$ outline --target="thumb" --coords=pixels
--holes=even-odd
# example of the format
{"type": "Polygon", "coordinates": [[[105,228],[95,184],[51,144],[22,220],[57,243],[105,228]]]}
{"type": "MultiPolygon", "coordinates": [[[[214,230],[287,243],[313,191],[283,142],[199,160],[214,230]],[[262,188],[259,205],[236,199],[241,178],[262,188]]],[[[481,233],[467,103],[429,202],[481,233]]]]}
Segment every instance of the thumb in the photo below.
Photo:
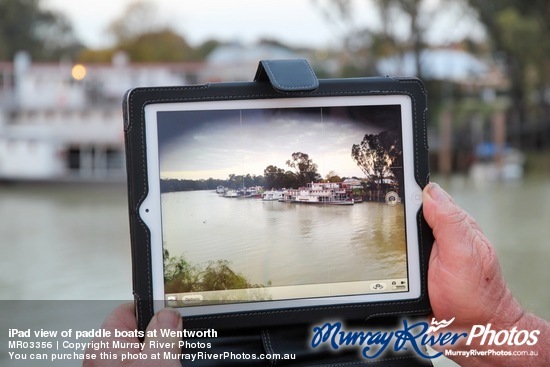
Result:
{"type": "Polygon", "coordinates": [[[430,182],[423,190],[423,210],[425,218],[429,225],[433,229],[448,222],[451,222],[455,224],[465,219],[466,213],[459,208],[447,192],[434,182],[430,182]]]}
{"type": "Polygon", "coordinates": [[[499,264],[494,249],[476,222],[467,212],[460,208],[444,190],[434,183],[430,183],[423,191],[423,212],[428,225],[432,228],[435,240],[431,255],[428,273],[429,291],[436,317],[446,319],[456,316],[458,321],[474,323],[488,322],[498,311],[499,305],[503,302],[510,302],[510,294],[502,277],[499,264]]]}
{"type": "Polygon", "coordinates": [[[476,250],[477,246],[484,248],[490,246],[480,227],[468,213],[459,207],[449,195],[440,186],[435,183],[430,183],[424,188],[423,195],[423,212],[427,223],[432,228],[435,239],[438,244],[438,251],[441,256],[441,251],[452,256],[455,251],[459,251],[463,256],[474,255],[470,252],[476,250]]]}
{"type": "Polygon", "coordinates": [[[148,325],[142,353],[147,354],[150,359],[160,359],[155,366],[181,366],[179,359],[173,355],[182,353],[180,343],[181,337],[177,335],[178,331],[182,331],[182,318],[178,311],[169,308],[165,308],[156,313],[148,325]],[[171,358],[164,358],[165,353],[169,353],[171,358]]]}

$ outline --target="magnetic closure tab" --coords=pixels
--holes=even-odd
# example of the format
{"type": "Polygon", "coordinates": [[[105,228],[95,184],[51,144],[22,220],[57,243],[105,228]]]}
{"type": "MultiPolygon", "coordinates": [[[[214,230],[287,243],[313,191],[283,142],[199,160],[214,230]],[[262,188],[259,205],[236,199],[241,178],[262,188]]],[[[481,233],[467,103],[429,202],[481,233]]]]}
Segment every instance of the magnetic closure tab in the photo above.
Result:
{"type": "Polygon", "coordinates": [[[319,86],[319,82],[313,70],[307,60],[303,59],[292,59],[288,60],[261,60],[258,66],[254,81],[269,81],[275,90],[282,92],[307,92],[316,90],[319,86]]]}

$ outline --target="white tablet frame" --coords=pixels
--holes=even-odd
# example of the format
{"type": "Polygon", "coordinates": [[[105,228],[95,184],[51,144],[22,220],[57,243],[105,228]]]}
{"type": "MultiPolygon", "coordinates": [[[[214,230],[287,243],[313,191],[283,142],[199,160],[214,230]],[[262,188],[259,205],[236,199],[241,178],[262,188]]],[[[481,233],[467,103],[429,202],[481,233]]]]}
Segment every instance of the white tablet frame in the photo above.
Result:
{"type": "Polygon", "coordinates": [[[145,106],[146,159],[147,167],[148,193],[139,208],[139,216],[147,226],[151,235],[151,249],[152,281],[154,312],[166,307],[164,287],[160,178],[159,156],[157,126],[157,113],[162,111],[211,110],[229,110],[318,107],[401,105],[401,118],[403,153],[404,192],[407,196],[405,208],[408,290],[391,293],[371,293],[360,295],[326,297],[235,303],[219,305],[184,307],[178,308],[182,316],[196,316],[251,311],[249,312],[277,309],[369,303],[391,301],[409,300],[419,298],[421,294],[421,285],[417,213],[422,205],[421,194],[422,190],[415,180],[414,143],[412,104],[411,96],[403,95],[363,95],[359,96],[350,96],[286,98],[234,100],[163,103],[149,104],[145,106]]]}

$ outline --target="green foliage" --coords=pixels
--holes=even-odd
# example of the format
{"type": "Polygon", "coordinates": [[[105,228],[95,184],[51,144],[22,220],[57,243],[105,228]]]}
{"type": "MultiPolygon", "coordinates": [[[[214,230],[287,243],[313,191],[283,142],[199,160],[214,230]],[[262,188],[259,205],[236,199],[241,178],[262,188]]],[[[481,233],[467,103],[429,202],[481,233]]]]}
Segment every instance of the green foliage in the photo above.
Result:
{"type": "Polygon", "coordinates": [[[242,289],[249,288],[252,286],[244,276],[233,271],[229,266],[230,262],[226,260],[218,260],[216,261],[210,261],[202,273],[202,287],[206,290],[242,289]]]}
{"type": "Polygon", "coordinates": [[[292,154],[292,159],[285,162],[289,167],[294,168],[297,172],[286,171],[273,165],[267,166],[264,170],[264,175],[257,176],[249,174],[243,175],[229,174],[228,179],[224,180],[210,178],[205,180],[175,179],[161,179],[160,184],[161,193],[183,191],[206,190],[214,190],[219,186],[223,186],[230,189],[239,189],[245,187],[263,186],[269,189],[294,188],[304,186],[310,182],[317,182],[322,179],[321,175],[317,172],[317,165],[309,157],[309,155],[301,152],[296,152],[292,154]]]}
{"type": "Polygon", "coordinates": [[[224,185],[225,187],[227,180],[219,180],[210,178],[206,180],[173,179],[161,179],[160,184],[160,190],[162,193],[169,192],[187,191],[204,190],[215,190],[217,186],[224,185]]]}
{"type": "Polygon", "coordinates": [[[158,31],[159,27],[156,17],[157,8],[155,6],[153,2],[140,0],[136,0],[128,4],[122,14],[110,24],[107,30],[115,39],[116,43],[121,46],[123,46],[145,34],[158,31]]]}
{"type": "Polygon", "coordinates": [[[300,152],[294,152],[291,159],[286,161],[286,165],[294,169],[298,182],[298,186],[305,186],[307,183],[319,181],[321,177],[317,171],[318,167],[309,156],[308,154],[300,152]]]}
{"type": "Polygon", "coordinates": [[[184,179],[161,179],[160,184],[160,189],[162,193],[169,192],[187,191],[206,190],[214,190],[219,186],[223,186],[232,189],[239,189],[243,187],[264,186],[265,184],[264,176],[249,175],[251,174],[241,175],[230,174],[228,179],[214,179],[212,178],[196,180],[184,179]]]}
{"type": "Polygon", "coordinates": [[[29,53],[32,59],[41,61],[58,59],[63,56],[73,56],[81,47],[74,33],[71,25],[65,16],[55,12],[42,9],[38,0],[0,0],[0,60],[13,60],[15,54],[19,51],[25,51],[29,53]]]}
{"type": "Polygon", "coordinates": [[[268,165],[264,170],[265,186],[270,189],[276,189],[296,187],[300,185],[299,184],[295,173],[290,171],[286,171],[273,165],[268,165]]]}
{"type": "Polygon", "coordinates": [[[338,183],[336,182],[341,182],[344,180],[334,171],[330,171],[325,177],[325,181],[329,182],[338,183]]]}
{"type": "Polygon", "coordinates": [[[143,62],[174,62],[183,61],[190,58],[193,51],[184,38],[168,28],[163,30],[142,34],[135,38],[130,40],[119,48],[128,54],[131,60],[143,62]]]}
{"type": "Polygon", "coordinates": [[[265,183],[264,177],[260,175],[261,176],[251,175],[250,174],[242,175],[230,174],[228,178],[223,185],[228,188],[233,189],[239,189],[244,187],[263,186],[265,183]]]}
{"type": "Polygon", "coordinates": [[[397,178],[395,174],[402,166],[401,159],[402,161],[402,150],[400,142],[392,135],[386,132],[383,132],[377,135],[371,134],[366,134],[361,142],[352,146],[351,155],[353,159],[365,174],[368,181],[380,187],[382,186],[384,179],[388,178],[392,179],[397,178]]]}
{"type": "Polygon", "coordinates": [[[210,53],[216,48],[221,45],[221,42],[216,40],[207,40],[194,49],[192,60],[198,61],[205,60],[210,53]]]}
{"type": "Polygon", "coordinates": [[[268,165],[264,170],[264,175],[266,182],[266,186],[269,188],[280,188],[284,187],[284,170],[273,165],[268,165]]]}
{"type": "Polygon", "coordinates": [[[541,115],[547,115],[548,109],[546,100],[539,96],[544,96],[550,86],[550,34],[550,7],[547,0],[535,0],[531,1],[515,0],[488,1],[482,0],[468,0],[468,4],[477,12],[478,18],[485,28],[492,46],[492,51],[504,62],[510,83],[509,92],[513,114],[517,119],[523,122],[541,115]]]}
{"type": "Polygon", "coordinates": [[[168,250],[165,249],[163,253],[164,273],[165,291],[170,293],[185,292],[193,291],[199,282],[199,273],[198,269],[190,264],[183,256],[178,257],[170,257],[168,250]]]}
{"type": "Polygon", "coordinates": [[[112,62],[114,54],[115,54],[116,50],[111,48],[105,49],[94,50],[85,48],[77,55],[76,59],[78,62],[91,63],[108,63],[112,62]]]}
{"type": "Polygon", "coordinates": [[[135,1],[130,3],[122,15],[113,21],[108,28],[108,32],[113,36],[115,43],[113,47],[99,50],[86,50],[79,55],[79,62],[109,62],[117,51],[124,51],[129,57],[132,62],[181,62],[203,60],[220,42],[213,40],[207,41],[195,48],[191,47],[183,36],[161,22],[155,17],[157,8],[153,2],[143,1],[135,1]]]}
{"type": "MultiPolygon", "coordinates": [[[[260,284],[253,284],[243,275],[232,270],[229,261],[225,260],[209,261],[205,266],[201,267],[190,264],[183,255],[176,257],[171,257],[167,249],[163,252],[165,293],[178,293],[208,291],[237,289],[262,288],[266,286],[260,284]]],[[[270,286],[270,282],[266,285],[270,286]]]]}

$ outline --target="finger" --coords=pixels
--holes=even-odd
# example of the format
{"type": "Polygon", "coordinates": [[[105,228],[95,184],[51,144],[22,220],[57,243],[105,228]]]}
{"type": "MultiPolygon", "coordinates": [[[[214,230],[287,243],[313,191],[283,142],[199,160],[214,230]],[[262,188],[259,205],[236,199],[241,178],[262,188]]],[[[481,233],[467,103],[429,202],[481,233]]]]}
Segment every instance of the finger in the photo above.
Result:
{"type": "Polygon", "coordinates": [[[110,315],[106,319],[103,324],[104,328],[116,329],[125,330],[137,330],[137,323],[135,315],[134,303],[129,302],[120,305],[112,311],[110,315]]]}
{"type": "Polygon", "coordinates": [[[136,337],[125,336],[115,337],[117,330],[132,331],[137,330],[137,324],[134,312],[134,307],[133,303],[125,303],[117,307],[110,313],[102,324],[101,329],[109,332],[111,337],[98,337],[94,338],[93,342],[103,342],[102,346],[99,350],[93,349],[90,345],[86,350],[86,354],[90,356],[95,355],[94,359],[85,359],[83,362],[83,367],[99,366],[104,367],[120,367],[120,355],[128,353],[135,354],[140,352],[140,347],[131,347],[138,344],[140,340],[136,337]],[[129,346],[126,348],[119,348],[114,346],[115,340],[129,346]],[[118,359],[110,358],[104,359],[100,356],[104,353],[109,356],[118,355],[118,359]]]}
{"type": "Polygon", "coordinates": [[[466,213],[460,208],[456,204],[446,191],[443,190],[438,184],[431,182],[423,189],[423,211],[426,220],[432,229],[445,224],[452,223],[454,224],[462,222],[466,217],[466,213]]]}
{"type": "Polygon", "coordinates": [[[423,212],[428,225],[432,228],[434,236],[438,244],[438,252],[439,256],[455,256],[455,252],[459,252],[463,256],[472,256],[474,252],[490,247],[488,241],[479,226],[471,216],[457,205],[449,195],[438,185],[434,183],[430,183],[425,188],[423,192],[423,212]]]}
{"type": "Polygon", "coordinates": [[[181,339],[181,332],[183,327],[182,322],[182,318],[178,311],[168,308],[158,311],[151,320],[147,328],[146,335],[142,352],[148,355],[152,360],[152,355],[160,356],[159,364],[156,366],[179,366],[179,360],[176,356],[181,354],[181,348],[179,342],[181,339]],[[170,358],[163,358],[166,356],[170,356],[170,358]]]}
{"type": "Polygon", "coordinates": [[[474,219],[456,204],[448,194],[438,185],[433,182],[425,187],[423,194],[423,210],[426,221],[433,230],[435,241],[430,260],[429,281],[435,284],[439,287],[430,287],[430,294],[445,300],[450,304],[457,301],[452,297],[464,298],[473,297],[470,301],[461,308],[472,307],[471,314],[475,314],[478,319],[488,319],[489,315],[493,314],[507,291],[506,285],[502,277],[497,257],[494,249],[474,219]]]}

